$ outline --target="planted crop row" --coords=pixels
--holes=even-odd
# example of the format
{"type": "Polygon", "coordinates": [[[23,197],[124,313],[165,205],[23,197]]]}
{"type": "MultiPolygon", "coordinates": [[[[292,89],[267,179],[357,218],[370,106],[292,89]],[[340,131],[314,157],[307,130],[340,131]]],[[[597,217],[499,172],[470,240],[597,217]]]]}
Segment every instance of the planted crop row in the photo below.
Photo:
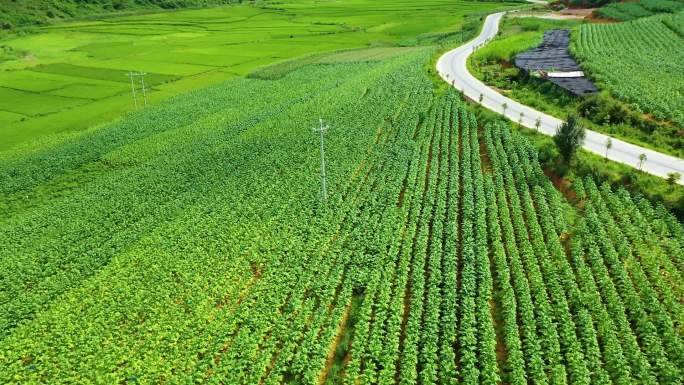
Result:
{"type": "Polygon", "coordinates": [[[684,126],[684,114],[680,106],[684,103],[684,78],[672,74],[684,73],[684,38],[667,25],[681,19],[677,19],[670,16],[654,16],[633,21],[613,24],[583,24],[578,38],[573,48],[575,54],[581,61],[584,68],[590,72],[592,77],[600,82],[605,83],[614,95],[632,104],[639,111],[652,114],[659,119],[671,120],[680,126],[684,126]]]}
{"type": "Polygon", "coordinates": [[[438,94],[421,68],[429,53],[417,51],[382,62],[309,65],[276,80],[242,80],[205,92],[220,99],[214,107],[196,94],[66,142],[58,142],[36,154],[19,153],[10,161],[0,160],[0,178],[18,194],[6,198],[0,230],[6,242],[0,246],[0,340],[0,380],[10,383],[82,383],[379,384],[674,384],[682,382],[682,278],[684,263],[684,228],[664,209],[623,191],[577,178],[573,183],[577,196],[571,205],[544,174],[535,149],[524,137],[500,123],[480,124],[454,90],[438,94]],[[324,139],[331,194],[324,203],[320,194],[318,138],[309,130],[321,114],[331,126],[324,139]],[[234,95],[250,99],[240,105],[234,95]]]}

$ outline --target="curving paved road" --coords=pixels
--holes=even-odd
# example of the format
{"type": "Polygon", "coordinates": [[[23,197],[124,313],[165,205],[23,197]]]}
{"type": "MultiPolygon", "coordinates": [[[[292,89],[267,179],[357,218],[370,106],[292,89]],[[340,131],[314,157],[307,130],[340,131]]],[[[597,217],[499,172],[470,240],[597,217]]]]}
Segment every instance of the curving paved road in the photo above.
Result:
{"type": "MultiPolygon", "coordinates": [[[[481,100],[481,105],[529,128],[535,129],[539,122],[538,131],[547,135],[554,135],[557,128],[562,124],[561,120],[521,104],[500,94],[477,79],[468,72],[466,64],[468,57],[478,48],[496,36],[499,27],[499,23],[505,12],[490,14],[485,20],[481,33],[476,38],[465,44],[444,54],[437,62],[437,71],[443,79],[465,94],[469,98],[475,101],[481,100]]],[[[612,145],[607,158],[639,169],[640,154],[645,154],[646,158],[641,168],[645,172],[665,178],[669,173],[678,172],[684,177],[684,160],[652,150],[628,143],[611,137],[612,145]]],[[[586,150],[605,157],[608,136],[591,130],[586,130],[586,136],[583,146],[586,150]]],[[[684,179],[680,177],[678,183],[684,185],[684,179]]]]}

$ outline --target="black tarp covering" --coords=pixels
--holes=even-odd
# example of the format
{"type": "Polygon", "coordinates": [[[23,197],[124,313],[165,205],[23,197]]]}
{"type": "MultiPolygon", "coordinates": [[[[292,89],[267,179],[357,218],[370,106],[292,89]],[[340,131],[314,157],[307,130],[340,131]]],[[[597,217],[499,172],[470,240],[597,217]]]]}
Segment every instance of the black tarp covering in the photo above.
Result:
{"type": "MultiPolygon", "coordinates": [[[[539,70],[546,71],[557,71],[562,72],[581,71],[581,68],[570,54],[568,48],[570,40],[570,30],[565,30],[555,29],[546,31],[544,35],[543,42],[537,47],[519,54],[515,58],[514,62],[517,67],[527,72],[531,72],[539,70]]],[[[576,95],[584,95],[589,93],[593,93],[598,91],[592,82],[585,77],[574,77],[572,78],[547,78],[552,82],[568,90],[576,95]]]]}

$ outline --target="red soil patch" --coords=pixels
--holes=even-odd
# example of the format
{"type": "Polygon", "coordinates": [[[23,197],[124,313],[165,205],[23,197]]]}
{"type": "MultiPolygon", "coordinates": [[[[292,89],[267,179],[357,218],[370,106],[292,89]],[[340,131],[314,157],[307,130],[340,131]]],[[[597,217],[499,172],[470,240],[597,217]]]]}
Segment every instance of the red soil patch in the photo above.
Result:
{"type": "Polygon", "coordinates": [[[545,169],[544,173],[552,182],[556,189],[562,193],[566,198],[570,202],[574,204],[578,204],[578,199],[576,194],[574,190],[573,190],[569,181],[556,174],[555,172],[549,169],[545,169]]]}

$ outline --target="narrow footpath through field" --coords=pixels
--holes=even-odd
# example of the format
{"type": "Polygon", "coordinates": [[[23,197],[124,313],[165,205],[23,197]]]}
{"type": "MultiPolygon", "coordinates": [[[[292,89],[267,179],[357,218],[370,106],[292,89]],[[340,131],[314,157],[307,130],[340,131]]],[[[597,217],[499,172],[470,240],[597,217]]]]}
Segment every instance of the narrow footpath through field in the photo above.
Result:
{"type": "MultiPolygon", "coordinates": [[[[479,101],[481,105],[529,128],[536,129],[540,132],[547,135],[554,135],[557,128],[562,124],[561,120],[528,107],[502,95],[474,77],[467,69],[467,59],[474,51],[495,37],[499,28],[499,23],[506,12],[499,12],[487,16],[479,36],[467,43],[442,55],[437,62],[437,71],[442,78],[472,100],[479,101]]],[[[614,161],[622,163],[660,177],[665,177],[674,172],[684,175],[684,160],[611,137],[612,146],[607,153],[607,157],[614,161]],[[646,160],[641,162],[640,158],[642,154],[646,156],[646,160]]],[[[609,136],[587,129],[583,146],[587,151],[606,157],[606,145],[609,136]]],[[[684,185],[684,180],[680,177],[678,183],[684,185]]]]}

